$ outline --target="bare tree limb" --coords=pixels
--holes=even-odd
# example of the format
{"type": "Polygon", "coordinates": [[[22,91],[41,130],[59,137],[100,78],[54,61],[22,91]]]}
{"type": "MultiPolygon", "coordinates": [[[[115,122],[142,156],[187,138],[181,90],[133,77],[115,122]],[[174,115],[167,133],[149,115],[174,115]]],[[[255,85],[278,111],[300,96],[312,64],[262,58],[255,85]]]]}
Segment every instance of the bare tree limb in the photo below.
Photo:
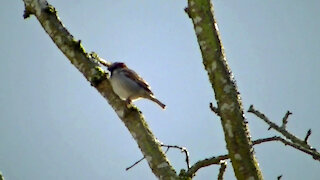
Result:
{"type": "MultiPolygon", "coordinates": [[[[267,123],[269,126],[277,131],[291,141],[291,142],[282,139],[278,141],[281,141],[287,145],[289,145],[312,156],[314,159],[320,161],[320,153],[316,151],[316,149],[311,147],[308,143],[307,145],[307,141],[302,140],[299,138],[295,136],[282,127],[280,127],[274,123],[269,120],[265,115],[257,110],[255,110],[253,106],[252,104],[249,108],[248,112],[255,114],[258,117],[267,123]]],[[[309,130],[305,138],[305,140],[309,140],[308,139],[311,134],[311,129],[309,133],[309,130]]]]}
{"type": "Polygon", "coordinates": [[[126,168],[126,172],[127,171],[133,167],[138,164],[143,160],[146,158],[144,157],[143,157],[130,166],[126,168]]]}
{"type": "Polygon", "coordinates": [[[310,136],[312,132],[310,128],[307,132],[306,136],[305,137],[304,141],[307,145],[308,142],[308,139],[310,136]]]}
{"type": "MultiPolygon", "coordinates": [[[[271,121],[262,113],[257,110],[254,109],[253,105],[251,105],[248,110],[248,112],[255,114],[258,117],[267,123],[270,127],[274,129],[286,137],[286,138],[291,140],[292,142],[297,143],[301,145],[305,146],[309,148],[309,145],[307,144],[302,140],[298,138],[292,134],[290,133],[285,129],[281,127],[280,127],[276,124],[271,121]]],[[[311,147],[310,148],[311,150],[311,147]]]]}
{"type": "Polygon", "coordinates": [[[223,176],[227,166],[227,162],[225,161],[221,162],[221,163],[218,176],[218,180],[223,180],[224,179],[223,176]]]}
{"type": "Polygon", "coordinates": [[[283,175],[279,175],[277,178],[277,180],[281,180],[282,176],[283,175]]]}
{"type": "Polygon", "coordinates": [[[181,152],[185,154],[185,160],[187,165],[187,169],[191,169],[190,168],[189,153],[187,149],[184,147],[179,146],[175,145],[169,145],[161,144],[162,147],[167,147],[167,150],[164,152],[168,152],[170,148],[175,148],[181,150],[181,152]]]}
{"type": "Polygon", "coordinates": [[[88,80],[92,86],[96,88],[99,92],[108,102],[128,129],[138,145],[144,157],[146,157],[148,164],[152,171],[158,178],[167,179],[179,179],[174,169],[169,162],[161,148],[160,144],[156,140],[144,119],[142,113],[134,106],[127,107],[126,103],[117,96],[113,91],[109,81],[107,73],[100,67],[99,62],[102,63],[92,55],[88,54],[83,47],[80,40],[75,39],[64,26],[60,20],[54,7],[45,0],[23,0],[25,7],[24,17],[26,18],[34,14],[44,29],[58,47],[70,61],[84,76],[88,80]]]}
{"type": "Polygon", "coordinates": [[[198,162],[191,166],[191,168],[186,172],[186,176],[193,177],[197,171],[201,168],[215,164],[221,164],[221,162],[229,158],[229,156],[227,155],[220,155],[222,156],[208,158],[203,160],[198,161],[198,162]]]}
{"type": "MultiPolygon", "coordinates": [[[[185,160],[187,165],[187,169],[190,169],[189,154],[188,150],[184,147],[183,147],[176,145],[166,145],[160,142],[160,143],[162,147],[166,147],[167,149],[165,151],[166,154],[170,149],[171,148],[173,148],[181,150],[181,152],[185,153],[186,158],[185,160]]],[[[139,163],[144,159],[146,158],[144,157],[143,157],[137,161],[132,165],[125,169],[128,170],[130,169],[139,163]]]]}
{"type": "Polygon", "coordinates": [[[289,116],[292,115],[292,112],[288,111],[287,112],[283,118],[282,123],[282,124],[281,128],[286,129],[286,124],[287,126],[289,116]]]}
{"type": "Polygon", "coordinates": [[[246,123],[241,100],[233,75],[227,63],[223,47],[219,33],[218,25],[214,16],[213,10],[213,6],[210,0],[188,0],[188,6],[185,10],[189,17],[192,21],[197,39],[201,52],[204,65],[214,92],[217,103],[222,126],[223,128],[228,151],[234,172],[237,179],[263,179],[261,171],[255,158],[251,144],[249,131],[246,123]]]}
{"type": "MultiPolygon", "coordinates": [[[[310,155],[316,160],[320,161],[320,155],[303,147],[289,141],[279,136],[272,136],[274,137],[263,138],[252,141],[253,146],[254,145],[258,145],[264,143],[275,141],[277,141],[289,146],[290,146],[305,153],[310,155]]],[[[199,161],[193,165],[191,167],[186,173],[187,176],[192,177],[193,177],[196,172],[200,169],[204,167],[216,164],[216,165],[220,164],[227,159],[229,159],[229,156],[227,155],[221,155],[221,156],[209,158],[202,160],[199,161]]]]}
{"type": "Polygon", "coordinates": [[[299,144],[291,142],[279,136],[274,136],[272,137],[260,139],[253,141],[254,146],[255,145],[267,142],[273,141],[277,141],[281,142],[285,145],[288,145],[292,147],[305,153],[310,155],[316,160],[320,161],[320,154],[317,152],[313,150],[307,149],[304,147],[299,145],[299,144]]]}

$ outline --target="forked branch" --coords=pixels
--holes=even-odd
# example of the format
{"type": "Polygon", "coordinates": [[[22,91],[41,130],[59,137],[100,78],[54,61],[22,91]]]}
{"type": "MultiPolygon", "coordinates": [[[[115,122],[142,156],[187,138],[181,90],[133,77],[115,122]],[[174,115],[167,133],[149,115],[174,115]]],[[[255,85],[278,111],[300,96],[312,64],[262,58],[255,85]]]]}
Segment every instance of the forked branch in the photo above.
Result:
{"type": "Polygon", "coordinates": [[[293,113],[288,111],[284,117],[283,120],[283,125],[279,126],[271,121],[270,122],[269,118],[259,111],[254,108],[252,104],[247,111],[251,113],[252,113],[268,124],[270,127],[268,128],[271,128],[275,130],[284,136],[287,139],[284,139],[280,137],[274,137],[273,136],[274,140],[280,141],[286,145],[289,145],[297,149],[310,155],[316,160],[320,161],[320,154],[316,149],[311,147],[307,142],[311,134],[311,129],[308,130],[306,136],[303,140],[299,138],[291,133],[286,129],[286,125],[288,122],[288,116],[293,113]]]}

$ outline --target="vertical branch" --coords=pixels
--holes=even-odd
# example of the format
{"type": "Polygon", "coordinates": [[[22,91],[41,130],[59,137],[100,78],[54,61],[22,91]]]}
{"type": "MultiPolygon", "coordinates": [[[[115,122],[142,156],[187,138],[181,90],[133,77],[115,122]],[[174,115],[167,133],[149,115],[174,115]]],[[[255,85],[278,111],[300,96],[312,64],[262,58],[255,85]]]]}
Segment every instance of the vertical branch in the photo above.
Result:
{"type": "Polygon", "coordinates": [[[201,51],[204,65],[207,72],[215,94],[215,98],[218,103],[218,110],[223,128],[229,154],[233,167],[237,179],[262,179],[262,175],[257,162],[253,153],[252,143],[250,140],[250,135],[247,127],[245,121],[243,109],[240,96],[238,91],[230,69],[228,66],[220,38],[216,21],[213,14],[213,7],[210,0],[188,0],[188,5],[186,11],[192,20],[197,38],[201,51]]]}
{"type": "Polygon", "coordinates": [[[224,161],[223,163],[222,161],[220,168],[219,169],[218,180],[223,180],[223,176],[225,172],[227,165],[226,161],[224,161]]]}

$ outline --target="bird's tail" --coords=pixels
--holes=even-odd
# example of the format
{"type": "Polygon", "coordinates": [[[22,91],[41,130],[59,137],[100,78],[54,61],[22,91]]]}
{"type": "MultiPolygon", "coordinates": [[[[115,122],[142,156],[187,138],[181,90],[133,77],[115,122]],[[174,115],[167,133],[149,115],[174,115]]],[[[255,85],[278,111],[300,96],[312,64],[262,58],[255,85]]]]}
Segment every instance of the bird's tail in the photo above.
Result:
{"type": "Polygon", "coordinates": [[[162,109],[165,109],[166,107],[166,105],[161,102],[157,99],[155,97],[151,96],[149,99],[152,101],[153,101],[159,105],[162,109]]]}

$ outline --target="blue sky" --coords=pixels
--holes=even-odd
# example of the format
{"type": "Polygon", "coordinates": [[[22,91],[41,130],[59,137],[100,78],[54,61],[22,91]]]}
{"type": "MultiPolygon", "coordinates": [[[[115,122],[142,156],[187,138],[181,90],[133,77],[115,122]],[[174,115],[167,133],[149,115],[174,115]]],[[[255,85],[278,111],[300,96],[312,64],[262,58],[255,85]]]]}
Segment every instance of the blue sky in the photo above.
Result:
{"type": "MultiPolygon", "coordinates": [[[[0,88],[0,168],[7,180],[26,179],[147,179],[155,179],[145,160],[129,171],[124,170],[142,156],[135,142],[113,110],[99,94],[70,63],[53,43],[34,17],[24,21],[22,17],[24,9],[22,1],[4,1],[0,7],[0,57],[1,61],[0,72],[1,83],[0,88]]],[[[140,100],[135,103],[143,113],[150,127],[157,138],[166,144],[185,146],[189,151],[192,164],[201,159],[226,153],[224,138],[219,118],[209,111],[209,102],[214,102],[214,96],[202,64],[201,56],[191,21],[184,12],[186,1],[122,1],[113,1],[53,0],[49,2],[55,6],[62,21],[75,38],[81,39],[86,50],[96,52],[102,57],[111,61],[122,61],[135,70],[150,84],[156,96],[168,106],[164,112],[155,104],[146,100],[140,100]]],[[[320,65],[320,17],[318,12],[319,2],[314,0],[306,1],[289,0],[277,1],[224,1],[218,0],[213,2],[215,6],[215,11],[228,61],[237,81],[245,110],[252,104],[275,122],[279,123],[287,110],[293,111],[287,128],[302,139],[308,129],[312,128],[313,132],[309,140],[315,148],[320,149],[320,122],[318,118],[320,103],[320,75],[319,71],[320,65]]],[[[317,179],[320,175],[319,171],[320,165],[310,157],[289,147],[275,142],[254,147],[265,179],[274,179],[282,173],[284,179],[317,179]]],[[[267,131],[268,126],[251,114],[246,114],[253,140],[278,134],[274,130],[267,131]]],[[[169,150],[168,157],[177,170],[185,167],[184,156],[177,150],[169,150]]],[[[199,171],[195,179],[208,179],[216,178],[219,167],[213,166],[199,171]]],[[[225,179],[234,179],[230,161],[226,172],[225,179]]]]}

